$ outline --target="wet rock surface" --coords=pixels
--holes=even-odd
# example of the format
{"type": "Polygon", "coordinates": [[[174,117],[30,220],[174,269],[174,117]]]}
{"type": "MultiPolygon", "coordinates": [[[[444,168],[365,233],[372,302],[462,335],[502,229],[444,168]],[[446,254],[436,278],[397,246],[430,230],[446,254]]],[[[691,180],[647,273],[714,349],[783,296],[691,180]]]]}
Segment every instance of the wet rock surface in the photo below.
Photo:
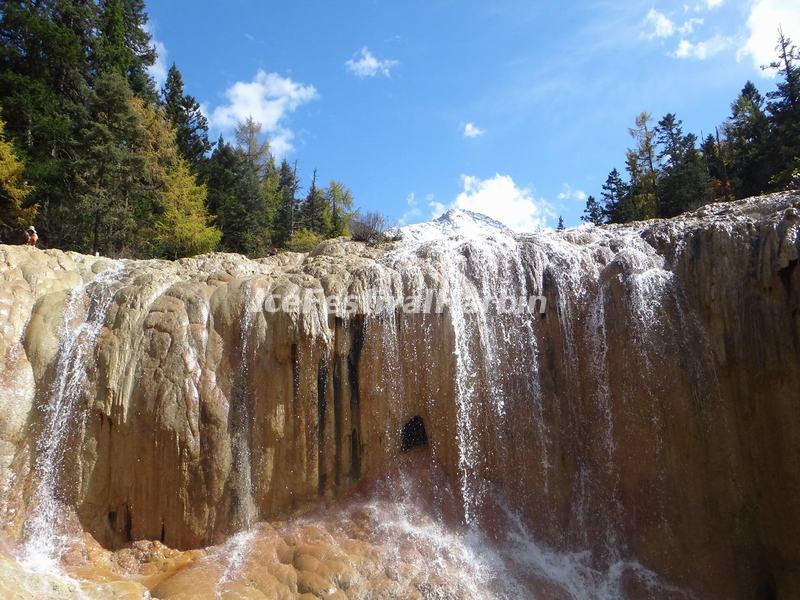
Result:
{"type": "Polygon", "coordinates": [[[680,596],[747,598],[772,591],[779,597],[800,596],[800,509],[795,501],[800,484],[800,268],[800,195],[784,194],[710,206],[672,220],[521,235],[463,212],[404,230],[404,241],[377,247],[341,240],[326,241],[308,255],[288,253],[258,261],[221,253],[177,261],[125,261],[0,245],[0,469],[2,525],[10,549],[0,563],[4,582],[16,582],[14,557],[45,547],[72,576],[118,587],[119,597],[149,589],[154,597],[189,598],[240,593],[242,597],[440,597],[469,597],[476,590],[512,597],[516,585],[549,597],[680,596]],[[406,450],[436,472],[421,529],[448,526],[460,536],[479,530],[498,559],[485,565],[469,553],[444,559],[445,576],[418,567],[440,555],[424,557],[426,538],[419,528],[406,540],[375,537],[402,480],[376,491],[368,486],[394,469],[406,450]],[[353,310],[322,306],[268,310],[266,301],[306,289],[353,297],[353,310]],[[495,294],[546,297],[545,314],[509,314],[491,305],[472,312],[463,307],[495,294]],[[449,299],[440,313],[409,314],[401,310],[405,297],[427,290],[445,291],[449,299]],[[417,417],[424,427],[424,443],[407,447],[403,429],[417,417]],[[378,513],[353,509],[369,504],[364,485],[387,503],[378,513]],[[467,583],[458,582],[455,565],[478,564],[467,583]],[[327,505],[352,531],[335,528],[319,507],[327,505]],[[77,556],[64,549],[85,533],[91,538],[77,556]],[[366,310],[374,292],[385,300],[380,310],[366,310]],[[39,539],[52,521],[58,540],[39,539]],[[421,557],[397,559],[397,547],[421,557]],[[504,568],[511,588],[496,582],[504,568]]]}

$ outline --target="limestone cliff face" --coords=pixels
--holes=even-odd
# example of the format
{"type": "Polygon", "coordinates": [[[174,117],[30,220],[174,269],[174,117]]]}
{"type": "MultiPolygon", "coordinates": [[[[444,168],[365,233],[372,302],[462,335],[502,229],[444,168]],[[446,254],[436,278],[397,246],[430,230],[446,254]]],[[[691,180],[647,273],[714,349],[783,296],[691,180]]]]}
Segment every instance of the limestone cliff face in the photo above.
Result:
{"type": "Polygon", "coordinates": [[[0,479],[4,529],[13,539],[41,535],[44,514],[87,531],[108,548],[147,538],[179,549],[207,546],[251,525],[342,495],[361,480],[388,470],[402,449],[402,429],[416,415],[423,421],[432,460],[458,490],[463,520],[486,524],[488,500],[499,492],[549,548],[594,551],[598,561],[634,560],[700,597],[800,596],[800,423],[796,417],[800,398],[800,196],[788,194],[710,206],[675,220],[515,236],[498,225],[461,212],[404,231],[404,240],[376,248],[341,240],[325,242],[309,255],[287,254],[256,260],[221,253],[178,261],[123,261],[0,245],[0,479]],[[353,300],[352,307],[268,308],[267,300],[316,289],[353,300]],[[494,305],[471,311],[464,307],[501,292],[512,298],[541,294],[548,301],[544,314],[511,314],[494,305]],[[441,311],[420,314],[402,310],[404,298],[428,289],[447,297],[441,311]],[[370,308],[376,293],[385,300],[377,311],[370,308]]]}

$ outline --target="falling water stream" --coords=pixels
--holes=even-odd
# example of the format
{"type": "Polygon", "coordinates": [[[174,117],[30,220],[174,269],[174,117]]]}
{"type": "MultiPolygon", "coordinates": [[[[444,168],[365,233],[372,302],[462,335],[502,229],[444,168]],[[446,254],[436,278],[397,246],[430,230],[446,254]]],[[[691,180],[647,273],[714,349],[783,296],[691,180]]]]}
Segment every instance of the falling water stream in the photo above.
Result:
{"type": "Polygon", "coordinates": [[[37,484],[35,492],[35,509],[26,525],[26,541],[23,554],[23,563],[32,570],[51,571],[57,570],[59,557],[69,539],[63,529],[65,504],[64,491],[64,462],[69,451],[74,450],[69,437],[80,434],[86,414],[82,407],[88,372],[94,363],[97,339],[125,272],[123,262],[116,262],[90,282],[72,290],[66,304],[53,381],[44,404],[43,427],[38,437],[35,470],[37,484]]]}
{"type": "Polygon", "coordinates": [[[240,321],[239,352],[238,370],[234,378],[231,395],[230,414],[233,462],[234,516],[233,522],[236,532],[226,543],[221,554],[225,567],[216,587],[216,597],[222,597],[225,584],[235,577],[242,567],[247,552],[254,535],[251,529],[257,519],[257,507],[253,497],[252,456],[251,452],[252,402],[248,379],[250,357],[250,339],[256,315],[260,309],[257,296],[251,281],[242,284],[242,309],[240,321]]]}

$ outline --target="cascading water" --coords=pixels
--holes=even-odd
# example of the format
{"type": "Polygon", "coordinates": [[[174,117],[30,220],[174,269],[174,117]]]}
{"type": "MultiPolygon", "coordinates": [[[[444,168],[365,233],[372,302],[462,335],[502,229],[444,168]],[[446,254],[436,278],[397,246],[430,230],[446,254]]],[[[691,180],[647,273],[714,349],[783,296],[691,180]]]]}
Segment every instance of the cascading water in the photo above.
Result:
{"type": "Polygon", "coordinates": [[[502,456],[506,448],[503,437],[507,405],[513,393],[500,375],[522,376],[526,383],[525,400],[531,402],[530,421],[536,427],[543,465],[547,465],[546,435],[538,383],[537,352],[532,313],[516,310],[520,299],[527,299],[528,292],[523,265],[513,232],[498,222],[468,211],[452,210],[435,221],[406,227],[401,230],[403,241],[398,249],[387,256],[388,263],[396,270],[417,270],[432,262],[440,272],[446,288],[435,293],[445,296],[455,339],[457,428],[459,480],[465,523],[473,523],[484,493],[483,484],[481,446],[478,438],[482,435],[495,442],[493,451],[502,456]],[[508,310],[497,302],[512,302],[508,310]]]}
{"type": "Polygon", "coordinates": [[[232,521],[235,533],[222,548],[220,555],[225,564],[225,568],[216,586],[216,596],[221,598],[225,586],[241,568],[253,536],[251,529],[257,518],[257,508],[253,496],[252,457],[251,453],[252,401],[248,379],[250,357],[250,338],[256,315],[260,309],[257,296],[251,281],[242,285],[242,309],[240,321],[239,352],[239,365],[231,390],[231,401],[229,405],[229,416],[231,427],[233,470],[234,516],[232,521]]]}
{"type": "MultiPolygon", "coordinates": [[[[670,588],[635,560],[623,560],[618,531],[621,507],[618,502],[619,476],[614,470],[615,435],[609,395],[603,283],[599,280],[604,266],[602,248],[613,241],[605,232],[584,230],[581,245],[546,232],[521,237],[529,252],[527,273],[519,236],[490,219],[463,211],[451,211],[436,221],[401,229],[404,240],[386,259],[395,270],[413,272],[432,262],[442,273],[455,342],[458,463],[459,486],[463,515],[473,540],[483,537],[480,514],[500,506],[505,521],[496,559],[478,570],[484,573],[500,569],[531,570],[566,598],[620,598],[623,578],[632,577],[656,594],[658,589],[682,597],[682,591],[670,588]],[[540,365],[535,316],[529,311],[502,311],[488,299],[519,298],[542,293],[549,278],[549,294],[556,298],[559,322],[565,341],[565,363],[577,380],[583,377],[574,339],[579,335],[588,339],[592,354],[588,361],[596,388],[591,393],[600,417],[605,424],[605,476],[614,482],[610,498],[584,497],[574,504],[578,524],[599,504],[607,506],[605,571],[598,569],[590,552],[562,553],[543,547],[505,500],[485,479],[486,452],[494,453],[494,464],[511,464],[508,423],[504,419],[508,402],[516,402],[515,417],[530,416],[527,429],[537,437],[527,441],[538,448],[545,496],[549,479],[548,437],[539,378],[540,365]],[[519,410],[526,402],[528,410],[519,410]]],[[[660,260],[635,232],[627,234],[626,243],[642,264],[631,279],[631,299],[641,336],[648,336],[645,323],[657,317],[667,287],[650,283],[670,279],[660,260]]],[[[517,597],[526,584],[518,582],[514,586],[494,585],[492,593],[503,598],[517,597]]],[[[418,282],[425,278],[405,275],[404,279],[418,282]]],[[[591,469],[583,476],[592,477],[591,469]]]]}
{"type": "MultiPolygon", "coordinates": [[[[44,273],[16,268],[28,256],[11,248],[0,255],[12,267],[0,274],[24,292],[16,314],[0,325],[0,342],[13,360],[1,382],[16,382],[16,421],[31,424],[42,439],[2,457],[7,534],[16,541],[22,525],[25,564],[82,577],[87,563],[148,588],[159,598],[179,597],[187,588],[208,595],[327,595],[451,598],[683,598],[696,588],[699,596],[732,597],[762,575],[731,570],[730,547],[762,558],[758,535],[769,526],[738,521],[743,505],[765,510],[751,473],[782,455],[756,434],[783,415],[740,368],[751,344],[769,356],[753,367],[772,387],[791,391],[796,382],[784,359],[791,358],[796,255],[788,226],[800,222],[782,199],[778,214],[759,218],[748,205],[729,227],[714,229],[693,216],[684,230],[668,222],[516,234],[481,216],[453,211],[435,222],[404,228],[399,242],[377,246],[328,240],[308,255],[287,254],[258,260],[223,254],[179,261],[125,262],[64,297],[59,291],[86,272],[82,259],[54,253],[30,255],[52,263],[44,273]],[[334,308],[267,310],[260,300],[272,293],[288,296],[321,289],[337,298],[356,296],[353,313],[334,308]],[[735,322],[736,306],[725,299],[737,287],[771,333],[763,335],[735,322]],[[406,311],[401,301],[433,290],[445,305],[428,312],[406,311]],[[53,307],[65,308],[58,352],[36,329],[53,320],[53,307]],[[543,296],[547,311],[519,310],[519,299],[543,296]],[[708,549],[710,575],[691,561],[708,549]],[[368,311],[367,295],[380,297],[381,310],[368,311]],[[508,298],[517,300],[517,310],[503,310],[508,298]],[[723,526],[740,526],[734,540],[723,526]],[[761,420],[755,431],[742,416],[761,420]],[[155,563],[164,575],[148,578],[155,563]],[[67,477],[73,464],[79,486],[67,477]],[[28,333],[18,333],[30,313],[28,333]],[[232,537],[210,549],[223,533],[232,537]]],[[[0,577],[9,563],[0,543],[0,577]]],[[[2,415],[0,434],[15,423],[2,415]]]]}
{"type": "Polygon", "coordinates": [[[250,355],[250,338],[255,317],[260,308],[251,283],[244,283],[243,288],[243,306],[240,323],[240,354],[238,368],[231,392],[230,413],[233,461],[235,516],[233,522],[236,530],[246,529],[252,525],[257,515],[253,494],[251,443],[252,414],[251,405],[252,400],[248,379],[250,355]]]}
{"type": "Polygon", "coordinates": [[[80,434],[86,414],[81,405],[87,379],[87,372],[94,363],[97,339],[125,273],[123,262],[116,262],[90,282],[71,291],[64,312],[61,336],[53,380],[43,408],[43,426],[36,445],[37,454],[34,469],[36,480],[34,508],[26,525],[26,541],[22,558],[27,567],[36,570],[57,570],[59,557],[67,542],[66,535],[62,529],[65,506],[63,496],[64,460],[71,448],[70,437],[80,434]]]}

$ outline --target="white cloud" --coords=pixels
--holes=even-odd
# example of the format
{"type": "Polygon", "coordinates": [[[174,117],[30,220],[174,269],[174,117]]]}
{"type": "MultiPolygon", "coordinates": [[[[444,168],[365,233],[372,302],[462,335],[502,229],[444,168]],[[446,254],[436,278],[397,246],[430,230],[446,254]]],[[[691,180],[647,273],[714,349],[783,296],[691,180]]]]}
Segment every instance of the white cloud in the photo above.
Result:
{"type": "Polygon", "coordinates": [[[665,38],[672,36],[675,31],[675,24],[663,13],[651,8],[644,19],[643,26],[649,30],[642,34],[648,39],[665,38]]]}
{"type": "Polygon", "coordinates": [[[574,200],[582,202],[587,199],[587,195],[584,190],[578,189],[574,189],[568,184],[563,184],[562,191],[557,195],[557,199],[563,201],[570,200],[574,200]]]}
{"type": "Polygon", "coordinates": [[[390,77],[392,68],[399,64],[397,60],[385,59],[381,60],[375,57],[366,46],[365,46],[349,60],[345,62],[346,68],[360,78],[374,77],[378,75],[382,75],[386,77],[390,77]]]}
{"type": "Polygon", "coordinates": [[[261,124],[269,139],[273,152],[278,156],[283,156],[293,149],[291,142],[294,136],[293,132],[284,125],[285,117],[303,104],[318,98],[318,94],[313,85],[305,85],[283,77],[275,73],[269,73],[259,70],[251,82],[240,81],[235,83],[224,92],[229,104],[218,106],[209,114],[210,125],[221,131],[230,131],[239,123],[250,117],[261,124]]]}
{"type": "Polygon", "coordinates": [[[414,192],[411,192],[406,198],[407,209],[398,221],[398,226],[403,226],[412,222],[416,222],[422,214],[419,204],[414,192]]]}
{"type": "Polygon", "coordinates": [[[700,18],[690,18],[677,28],[677,32],[681,35],[687,35],[693,33],[695,26],[704,25],[704,19],[700,18]]]}
{"type": "Polygon", "coordinates": [[[484,214],[501,222],[517,231],[531,231],[537,228],[547,226],[548,218],[555,218],[556,214],[548,202],[534,197],[531,189],[518,187],[510,176],[497,174],[487,179],[466,175],[461,176],[463,189],[449,205],[431,200],[428,202],[433,219],[451,208],[458,208],[484,214]]]}
{"type": "Polygon", "coordinates": [[[729,47],[732,43],[730,38],[724,37],[718,35],[708,40],[694,43],[684,39],[680,40],[679,44],[673,55],[675,58],[690,58],[698,60],[704,60],[719,53],[729,47]]]}
{"type": "MultiPolygon", "coordinates": [[[[785,34],[796,42],[800,42],[800,2],[796,0],[756,0],[751,6],[747,24],[750,34],[745,44],[738,52],[738,57],[750,56],[754,65],[757,69],[775,59],[775,48],[777,41],[779,25],[785,34]]],[[[771,77],[776,74],[772,71],[763,71],[764,77],[771,77]]]]}
{"type": "Polygon", "coordinates": [[[168,52],[164,43],[155,38],[154,29],[148,22],[145,26],[145,31],[151,35],[151,42],[156,52],[156,61],[147,70],[149,74],[155,81],[159,88],[164,85],[168,73],[167,58],[168,52]]]}
{"type": "Polygon", "coordinates": [[[467,122],[464,127],[463,133],[464,137],[469,138],[474,138],[482,135],[486,132],[476,126],[471,122],[467,122]]]}
{"type": "Polygon", "coordinates": [[[442,203],[437,201],[431,200],[429,203],[429,207],[431,210],[431,218],[435,219],[444,214],[449,207],[442,203]]]}
{"type": "Polygon", "coordinates": [[[724,2],[724,0],[705,0],[705,3],[708,9],[712,9],[720,7],[724,2]]]}

